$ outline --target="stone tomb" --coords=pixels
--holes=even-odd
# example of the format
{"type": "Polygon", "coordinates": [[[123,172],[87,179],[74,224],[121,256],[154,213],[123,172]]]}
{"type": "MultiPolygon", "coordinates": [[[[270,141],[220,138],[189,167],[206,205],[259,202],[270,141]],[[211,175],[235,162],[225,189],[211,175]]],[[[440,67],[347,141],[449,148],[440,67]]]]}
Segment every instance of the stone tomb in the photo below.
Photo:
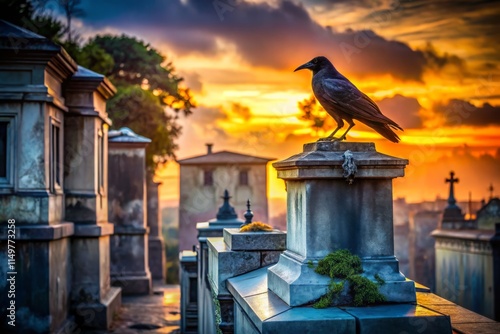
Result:
{"type": "Polygon", "coordinates": [[[88,327],[109,328],[112,322],[114,313],[118,313],[121,303],[121,289],[110,285],[110,237],[114,230],[114,225],[108,222],[107,182],[108,166],[108,127],[111,123],[106,112],[106,102],[116,91],[113,85],[102,75],[78,66],[78,70],[65,84],[65,98],[69,111],[65,119],[65,182],[64,186],[66,219],[75,223],[75,232],[72,238],[71,249],[73,268],[71,297],[72,307],[78,322],[88,327]]]}
{"type": "Polygon", "coordinates": [[[149,228],[148,241],[149,267],[152,275],[152,279],[164,281],[166,274],[166,261],[165,246],[162,231],[162,222],[159,207],[159,202],[158,187],[162,183],[154,182],[150,174],[148,172],[147,181],[147,225],[149,228]]]}
{"type": "Polygon", "coordinates": [[[269,270],[269,289],[291,306],[297,306],[312,302],[326,293],[330,278],[318,274],[308,265],[309,261],[315,263],[329,253],[339,249],[347,249],[362,259],[364,275],[373,280],[376,273],[387,282],[379,289],[389,302],[416,302],[414,283],[408,280],[400,273],[397,259],[394,255],[394,247],[392,197],[392,178],[403,176],[407,160],[392,157],[376,152],[373,143],[320,142],[306,144],[302,153],[274,164],[278,172],[278,177],[286,180],[287,192],[287,249],[281,256],[278,264],[269,270]],[[344,176],[344,154],[347,150],[351,151],[358,169],[351,184],[344,176]]]}
{"type": "Polygon", "coordinates": [[[303,332],[326,333],[397,333],[408,332],[431,333],[451,333],[450,318],[417,304],[415,283],[399,272],[398,262],[394,255],[392,211],[392,178],[403,176],[407,160],[391,157],[377,152],[373,143],[318,142],[304,145],[304,152],[274,164],[280,178],[286,180],[287,192],[287,234],[286,249],[281,255],[276,265],[227,279],[226,288],[235,300],[234,333],[282,333],[303,332]],[[323,309],[314,309],[310,305],[326,293],[330,278],[317,274],[309,264],[316,263],[329,253],[340,249],[347,249],[361,258],[365,277],[375,281],[375,273],[385,280],[379,290],[390,304],[365,307],[330,307],[323,309]],[[416,328],[415,324],[422,322],[426,325],[416,328]]]}
{"type": "Polygon", "coordinates": [[[214,321],[215,317],[212,291],[207,279],[209,264],[209,251],[207,241],[209,237],[221,237],[223,233],[223,228],[238,228],[244,221],[239,219],[234,209],[229,203],[230,198],[229,193],[226,189],[222,197],[223,201],[223,205],[219,209],[215,219],[212,219],[206,222],[200,222],[195,225],[198,231],[198,240],[199,244],[198,249],[198,298],[198,329],[202,332],[208,334],[212,332],[204,332],[205,329],[215,329],[215,325],[214,321]]]}
{"type": "Polygon", "coordinates": [[[145,149],[150,139],[138,135],[128,128],[122,128],[116,131],[109,131],[109,195],[108,200],[109,220],[114,223],[114,234],[111,238],[111,275],[112,285],[122,287],[124,294],[149,294],[152,290],[152,284],[148,261],[148,230],[147,223],[145,149]]]}
{"type": "Polygon", "coordinates": [[[2,312],[1,333],[19,333],[38,332],[53,333],[70,325],[71,253],[71,239],[74,229],[73,224],[65,221],[64,198],[64,124],[68,109],[65,105],[62,83],[77,71],[77,65],[63,49],[46,38],[4,21],[0,19],[0,121],[2,146],[0,164],[0,260],[2,264],[0,284],[2,312]],[[15,327],[7,325],[6,306],[14,299],[8,299],[8,272],[15,272],[15,294],[16,316],[15,327]],[[15,219],[15,269],[7,268],[7,221],[15,219]]]}

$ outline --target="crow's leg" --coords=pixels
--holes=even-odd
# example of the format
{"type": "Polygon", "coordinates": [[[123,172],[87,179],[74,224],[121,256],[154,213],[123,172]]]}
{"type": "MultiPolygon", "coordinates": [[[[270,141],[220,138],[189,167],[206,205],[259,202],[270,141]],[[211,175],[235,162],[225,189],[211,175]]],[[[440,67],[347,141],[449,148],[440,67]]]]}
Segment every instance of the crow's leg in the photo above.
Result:
{"type": "Polygon", "coordinates": [[[355,124],[352,120],[353,119],[346,119],[347,123],[348,121],[349,126],[348,128],[342,136],[338,139],[339,141],[346,140],[346,136],[349,131],[355,124]]]}
{"type": "Polygon", "coordinates": [[[337,127],[328,137],[324,138],[320,138],[319,141],[335,141],[340,140],[339,138],[335,138],[334,136],[344,125],[344,124],[343,120],[339,118],[340,119],[335,119],[337,123],[337,127]]]}

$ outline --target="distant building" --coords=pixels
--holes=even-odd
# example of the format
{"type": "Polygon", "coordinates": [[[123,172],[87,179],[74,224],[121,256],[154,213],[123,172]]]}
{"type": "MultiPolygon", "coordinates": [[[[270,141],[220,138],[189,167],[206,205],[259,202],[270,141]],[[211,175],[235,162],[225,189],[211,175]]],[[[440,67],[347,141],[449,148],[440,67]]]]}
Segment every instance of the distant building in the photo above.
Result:
{"type": "Polygon", "coordinates": [[[226,188],[232,196],[231,202],[237,213],[242,214],[246,209],[246,202],[249,198],[252,203],[252,210],[254,214],[254,221],[268,221],[267,174],[267,163],[275,159],[254,156],[228,151],[212,152],[212,144],[207,144],[207,154],[190,158],[179,160],[180,170],[179,234],[179,250],[191,249],[193,245],[198,243],[197,236],[196,223],[212,219],[216,214],[216,208],[226,188]]]}
{"type": "Polygon", "coordinates": [[[476,220],[465,220],[460,208],[454,204],[453,189],[453,175],[451,175],[449,205],[444,211],[440,227],[432,233],[435,243],[436,293],[441,296],[464,307],[495,320],[500,320],[500,199],[494,197],[482,208],[478,211],[476,220]]]}

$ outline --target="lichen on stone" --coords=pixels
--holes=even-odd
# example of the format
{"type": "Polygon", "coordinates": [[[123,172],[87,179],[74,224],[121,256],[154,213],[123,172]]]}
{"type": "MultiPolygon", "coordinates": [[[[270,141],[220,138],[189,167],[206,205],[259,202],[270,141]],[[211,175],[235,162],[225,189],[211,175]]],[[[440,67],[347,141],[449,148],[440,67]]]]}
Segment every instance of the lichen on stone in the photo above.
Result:
{"type": "Polygon", "coordinates": [[[273,231],[273,228],[269,225],[262,222],[252,222],[251,224],[245,225],[240,228],[240,232],[257,232],[261,231],[268,232],[273,231]]]}

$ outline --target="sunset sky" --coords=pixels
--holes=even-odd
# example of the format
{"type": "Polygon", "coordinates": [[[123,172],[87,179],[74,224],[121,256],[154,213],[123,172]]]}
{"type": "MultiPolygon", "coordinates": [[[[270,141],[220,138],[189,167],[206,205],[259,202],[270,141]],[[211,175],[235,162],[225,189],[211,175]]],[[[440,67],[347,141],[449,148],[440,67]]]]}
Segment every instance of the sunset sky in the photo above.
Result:
{"type": "MultiPolygon", "coordinates": [[[[448,196],[444,179],[452,168],[460,179],[457,189],[459,199],[467,199],[470,190],[475,201],[489,196],[487,189],[491,182],[497,189],[494,194],[500,194],[500,7],[499,1],[452,1],[318,0],[288,1],[232,0],[106,1],[88,0],[82,2],[87,15],[78,21],[76,26],[84,38],[99,33],[125,34],[135,36],[151,44],[171,60],[194,94],[198,107],[192,116],[181,122],[184,127],[177,156],[182,158],[205,153],[205,143],[212,142],[215,150],[230,150],[249,154],[282,159],[301,151],[303,143],[313,141],[327,134],[314,132],[308,123],[300,119],[297,103],[311,95],[311,72],[303,71],[294,73],[293,69],[317,55],[327,56],[342,73],[379,104],[383,113],[406,129],[399,133],[402,142],[394,145],[358,122],[348,135],[348,140],[376,142],[378,151],[410,160],[406,178],[395,181],[394,197],[405,196],[409,202],[448,196]]],[[[178,198],[178,166],[173,162],[159,175],[163,183],[162,198],[172,205],[178,198]]],[[[285,197],[283,182],[277,179],[274,168],[270,167],[269,197],[285,197]]]]}

